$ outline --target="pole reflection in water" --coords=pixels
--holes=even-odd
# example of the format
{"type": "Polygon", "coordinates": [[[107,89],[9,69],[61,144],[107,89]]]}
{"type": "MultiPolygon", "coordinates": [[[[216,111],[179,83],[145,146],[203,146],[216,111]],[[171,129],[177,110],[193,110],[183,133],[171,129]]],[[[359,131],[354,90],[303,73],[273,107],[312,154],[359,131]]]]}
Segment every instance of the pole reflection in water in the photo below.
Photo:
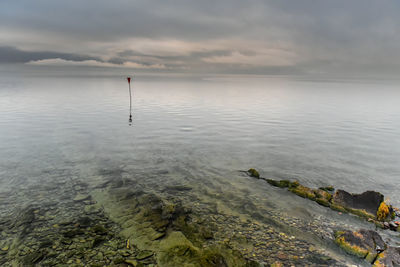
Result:
{"type": "Polygon", "coordinates": [[[131,83],[130,85],[131,78],[129,77],[127,77],[128,82],[129,86],[129,90],[130,102],[129,117],[129,126],[133,125],[132,124],[132,100],[131,87],[131,83]]]}

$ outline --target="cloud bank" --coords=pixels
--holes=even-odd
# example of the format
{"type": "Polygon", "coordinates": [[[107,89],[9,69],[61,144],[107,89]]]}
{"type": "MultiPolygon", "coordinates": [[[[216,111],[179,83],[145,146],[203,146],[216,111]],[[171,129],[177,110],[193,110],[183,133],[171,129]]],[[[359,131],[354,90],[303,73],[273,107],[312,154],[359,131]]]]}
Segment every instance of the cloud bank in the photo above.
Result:
{"type": "Polygon", "coordinates": [[[4,0],[0,2],[0,63],[19,63],[61,65],[81,65],[115,67],[131,67],[141,69],[199,72],[253,73],[287,73],[352,72],[366,73],[399,71],[400,63],[400,5],[400,1],[346,0],[329,1],[253,0],[245,1],[233,0],[205,1],[181,0],[117,0],[113,1],[97,0],[80,1],[22,0],[18,1],[4,0]]]}

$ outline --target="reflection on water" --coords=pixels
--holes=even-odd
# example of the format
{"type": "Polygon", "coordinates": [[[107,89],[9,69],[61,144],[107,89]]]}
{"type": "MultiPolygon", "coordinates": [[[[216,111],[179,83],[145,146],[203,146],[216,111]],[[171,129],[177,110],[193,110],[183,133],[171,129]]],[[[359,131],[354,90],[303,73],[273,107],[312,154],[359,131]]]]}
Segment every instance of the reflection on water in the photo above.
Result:
{"type": "Polygon", "coordinates": [[[129,124],[131,127],[132,123],[132,100],[131,85],[131,77],[127,77],[127,79],[129,86],[129,124]]]}
{"type": "MultiPolygon", "coordinates": [[[[335,223],[352,227],[364,225],[355,218],[346,218],[260,181],[250,179],[236,171],[256,167],[264,177],[297,179],[307,185],[314,187],[329,185],[355,192],[373,189],[384,193],[394,205],[400,206],[398,175],[400,171],[399,115],[397,83],[379,81],[317,82],[286,77],[259,78],[255,77],[191,79],[163,79],[138,75],[133,84],[135,89],[134,105],[130,102],[129,126],[133,113],[135,127],[126,127],[126,107],[128,100],[125,75],[105,76],[44,75],[27,73],[22,79],[3,74],[0,80],[0,191],[2,218],[21,210],[47,221],[55,240],[58,232],[67,232],[77,222],[57,221],[57,217],[82,217],[82,210],[96,209],[95,203],[102,203],[108,214],[92,213],[105,225],[109,224],[113,242],[127,242],[114,235],[130,223],[108,220],[112,210],[119,214],[113,202],[124,189],[126,195],[139,194],[142,200],[160,202],[164,208],[173,203],[191,211],[190,221],[200,228],[205,227],[201,220],[211,220],[217,234],[206,242],[224,241],[230,232],[229,241],[247,257],[257,260],[276,256],[277,248],[283,252],[281,261],[294,262],[298,254],[309,250],[309,243],[322,247],[338,259],[351,260],[334,249],[322,238],[335,223]],[[242,241],[239,232],[254,236],[254,243],[268,243],[269,247],[256,247],[251,241],[242,241]],[[301,252],[289,247],[299,241],[297,247],[301,252]],[[306,231],[312,232],[311,236],[300,234],[306,231]],[[25,208],[32,204],[32,211],[25,208]]],[[[76,251],[68,247],[76,243],[64,244],[64,235],[55,249],[76,251]]],[[[88,223],[87,233],[96,239],[95,224],[88,223]]],[[[99,253],[101,246],[86,248],[91,253],[99,253]]],[[[157,251],[153,243],[139,249],[157,251]]],[[[171,215],[174,219],[166,229],[177,227],[175,217],[171,215]]],[[[165,233],[156,229],[156,243],[163,239],[157,233],[165,233]]],[[[30,232],[40,235],[36,230],[46,226],[40,224],[30,232]]],[[[15,237],[9,232],[8,242],[15,237]]]]}

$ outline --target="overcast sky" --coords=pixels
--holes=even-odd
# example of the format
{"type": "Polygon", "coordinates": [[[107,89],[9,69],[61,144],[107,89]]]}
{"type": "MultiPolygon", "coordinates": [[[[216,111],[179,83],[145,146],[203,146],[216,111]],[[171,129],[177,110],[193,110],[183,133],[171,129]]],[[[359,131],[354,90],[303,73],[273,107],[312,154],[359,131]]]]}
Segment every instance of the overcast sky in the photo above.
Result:
{"type": "Polygon", "coordinates": [[[0,63],[23,63],[33,65],[81,65],[127,67],[166,71],[242,73],[315,73],[346,72],[371,73],[400,72],[400,1],[370,0],[216,0],[112,0],[71,0],[67,1],[45,0],[0,0],[0,63]]]}

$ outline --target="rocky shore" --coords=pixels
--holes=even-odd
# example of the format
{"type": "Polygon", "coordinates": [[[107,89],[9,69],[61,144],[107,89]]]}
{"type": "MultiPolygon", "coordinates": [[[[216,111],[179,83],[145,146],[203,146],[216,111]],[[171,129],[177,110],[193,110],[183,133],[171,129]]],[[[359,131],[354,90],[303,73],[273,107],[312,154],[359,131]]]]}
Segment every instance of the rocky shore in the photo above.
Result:
{"type": "MultiPolygon", "coordinates": [[[[366,220],[367,222],[374,223],[377,229],[388,229],[395,232],[400,232],[400,213],[398,208],[393,207],[385,201],[384,197],[381,193],[373,191],[369,191],[359,194],[354,194],[341,190],[335,190],[333,186],[322,187],[315,189],[301,185],[298,181],[280,180],[269,179],[261,177],[258,171],[254,169],[250,169],[244,173],[254,178],[264,180],[271,185],[280,188],[286,188],[291,192],[303,198],[307,198],[321,205],[332,209],[341,213],[348,213],[359,217],[366,220]]],[[[400,247],[387,245],[382,238],[376,231],[361,229],[354,231],[345,229],[334,231],[334,242],[345,251],[350,254],[363,259],[375,266],[400,266],[400,247]]]]}
{"type": "Polygon", "coordinates": [[[346,260],[338,258],[323,248],[309,241],[326,237],[326,225],[322,226],[315,222],[304,222],[271,209],[229,194],[216,193],[206,188],[200,190],[184,184],[164,185],[158,190],[151,188],[139,179],[127,178],[108,171],[94,182],[87,183],[76,177],[66,180],[49,180],[45,183],[24,186],[0,193],[1,202],[0,225],[1,236],[0,247],[0,266],[7,266],[259,266],[344,266],[346,260]]]}

